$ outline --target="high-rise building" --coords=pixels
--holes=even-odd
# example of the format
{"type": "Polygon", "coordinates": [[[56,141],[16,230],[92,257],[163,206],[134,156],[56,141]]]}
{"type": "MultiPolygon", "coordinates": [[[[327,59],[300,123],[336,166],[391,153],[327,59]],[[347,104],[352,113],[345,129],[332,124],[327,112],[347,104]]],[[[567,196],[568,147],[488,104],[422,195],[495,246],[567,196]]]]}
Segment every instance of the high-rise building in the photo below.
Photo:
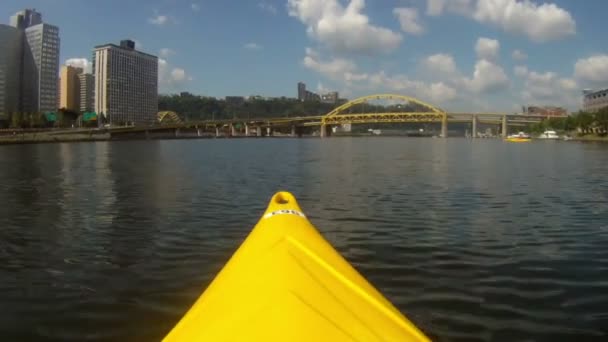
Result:
{"type": "Polygon", "coordinates": [[[21,111],[20,104],[20,90],[21,86],[20,73],[21,58],[23,43],[23,32],[13,27],[0,24],[0,121],[4,121],[3,125],[5,125],[11,113],[21,111]]]}
{"type": "Polygon", "coordinates": [[[24,61],[24,73],[23,73],[25,89],[24,96],[24,105],[30,106],[31,111],[44,112],[56,111],[58,75],[59,67],[59,29],[55,26],[43,23],[37,25],[31,26],[25,29],[25,33],[27,42],[25,50],[30,50],[26,54],[24,61]]]}
{"type": "Polygon", "coordinates": [[[96,46],[94,50],[95,106],[95,111],[112,124],[151,123],[156,120],[158,109],[158,57],[135,50],[135,42],[128,40],[123,40],[120,45],[110,44],[96,46]]]}
{"type": "Polygon", "coordinates": [[[79,91],[79,96],[80,100],[79,102],[80,108],[80,112],[89,112],[94,110],[94,79],[92,74],[84,73],[78,74],[80,90],[79,91]]]}
{"type": "Polygon", "coordinates": [[[594,90],[585,89],[583,92],[583,110],[587,112],[596,112],[605,107],[608,107],[608,89],[594,90]]]}
{"type": "Polygon", "coordinates": [[[60,90],[59,88],[60,95],[59,108],[61,108],[76,112],[80,111],[80,80],[79,75],[83,74],[83,70],[84,69],[65,65],[61,67],[60,76],[60,90]]]}
{"type": "Polygon", "coordinates": [[[55,26],[43,23],[41,14],[30,8],[17,13],[10,18],[11,26],[21,32],[22,47],[19,51],[20,56],[17,68],[19,75],[19,110],[25,112],[45,112],[57,110],[57,102],[60,40],[59,39],[59,29],[55,26]]]}
{"type": "Polygon", "coordinates": [[[11,16],[10,21],[10,25],[14,27],[19,29],[24,30],[29,27],[41,24],[42,22],[42,18],[41,14],[35,11],[35,9],[26,9],[16,13],[15,15],[11,16]]]}
{"type": "Polygon", "coordinates": [[[303,101],[307,100],[306,99],[306,84],[302,82],[298,82],[297,86],[298,92],[298,100],[303,101]]]}

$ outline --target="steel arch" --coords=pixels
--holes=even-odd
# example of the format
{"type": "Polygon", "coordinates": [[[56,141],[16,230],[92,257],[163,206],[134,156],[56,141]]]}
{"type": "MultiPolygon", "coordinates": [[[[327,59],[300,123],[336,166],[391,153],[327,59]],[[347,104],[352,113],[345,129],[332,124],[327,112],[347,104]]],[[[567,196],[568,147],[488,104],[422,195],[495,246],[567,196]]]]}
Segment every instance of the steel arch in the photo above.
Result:
{"type": "Polygon", "coordinates": [[[157,119],[159,123],[174,123],[181,124],[182,122],[181,118],[178,116],[176,112],[170,111],[162,111],[157,113],[157,119]]]}

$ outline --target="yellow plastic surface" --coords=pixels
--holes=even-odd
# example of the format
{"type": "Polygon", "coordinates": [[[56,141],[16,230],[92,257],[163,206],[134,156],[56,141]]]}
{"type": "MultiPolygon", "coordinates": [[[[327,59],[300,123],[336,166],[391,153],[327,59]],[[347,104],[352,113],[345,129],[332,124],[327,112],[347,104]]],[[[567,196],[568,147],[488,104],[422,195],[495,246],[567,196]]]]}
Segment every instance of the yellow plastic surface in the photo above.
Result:
{"type": "Polygon", "coordinates": [[[381,294],[356,271],[319,233],[302,213],[293,195],[286,192],[280,192],[274,195],[264,215],[247,238],[193,306],[165,338],[165,342],[184,341],[411,341],[430,341],[427,337],[409,321],[381,294]]]}
{"type": "Polygon", "coordinates": [[[524,138],[515,137],[511,138],[507,138],[506,141],[511,142],[529,142],[532,140],[529,138],[524,138]]]}

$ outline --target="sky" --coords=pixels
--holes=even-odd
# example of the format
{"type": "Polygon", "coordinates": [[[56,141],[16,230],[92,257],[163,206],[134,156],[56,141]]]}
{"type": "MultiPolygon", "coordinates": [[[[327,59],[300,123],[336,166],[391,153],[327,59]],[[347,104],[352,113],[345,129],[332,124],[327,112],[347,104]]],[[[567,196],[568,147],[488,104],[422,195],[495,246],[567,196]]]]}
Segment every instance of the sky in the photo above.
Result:
{"type": "Polygon", "coordinates": [[[394,93],[412,96],[451,111],[521,111],[522,105],[559,105],[574,111],[580,109],[582,88],[598,89],[608,87],[608,47],[605,43],[605,15],[608,11],[608,1],[601,0],[317,0],[33,0],[1,0],[0,5],[0,23],[8,23],[9,16],[24,8],[37,8],[45,22],[59,26],[61,41],[61,63],[87,66],[90,62],[93,46],[128,39],[135,40],[138,49],[159,56],[159,85],[161,93],[176,93],[183,91],[209,96],[259,95],[296,97],[296,82],[304,81],[310,90],[317,92],[336,90],[348,98],[378,93],[394,93]]]}

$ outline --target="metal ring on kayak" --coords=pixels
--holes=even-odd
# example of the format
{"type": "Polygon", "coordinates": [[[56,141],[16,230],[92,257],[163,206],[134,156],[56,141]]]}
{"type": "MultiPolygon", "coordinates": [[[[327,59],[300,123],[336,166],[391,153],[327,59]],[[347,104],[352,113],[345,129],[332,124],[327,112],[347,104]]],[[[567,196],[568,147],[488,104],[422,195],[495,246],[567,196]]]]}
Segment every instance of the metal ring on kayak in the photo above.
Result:
{"type": "Polygon", "coordinates": [[[283,215],[287,214],[294,215],[306,218],[306,215],[299,211],[290,209],[281,209],[283,210],[279,210],[271,212],[266,214],[263,218],[268,218],[272,217],[276,215],[283,215]]]}

